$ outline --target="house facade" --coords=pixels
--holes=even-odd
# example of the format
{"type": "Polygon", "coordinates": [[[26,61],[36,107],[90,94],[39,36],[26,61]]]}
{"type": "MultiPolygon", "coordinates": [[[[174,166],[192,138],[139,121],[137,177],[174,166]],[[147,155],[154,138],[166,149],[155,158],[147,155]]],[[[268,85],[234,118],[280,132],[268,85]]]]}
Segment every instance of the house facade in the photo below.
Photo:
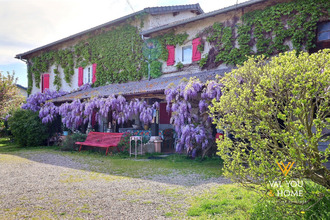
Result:
{"type": "Polygon", "coordinates": [[[138,81],[148,78],[148,65],[151,70],[151,78],[164,77],[200,72],[203,70],[231,68],[238,64],[242,64],[246,55],[261,55],[272,56],[282,52],[295,49],[311,51],[329,46],[329,17],[327,9],[329,5],[328,1],[253,0],[221,9],[205,14],[198,4],[175,6],[146,8],[141,11],[120,18],[49,44],[24,53],[16,55],[16,58],[27,61],[29,68],[29,81],[28,92],[32,94],[48,89],[56,90],[74,91],[84,84],[98,82],[97,87],[114,83],[124,83],[130,81],[138,81]],[[107,43],[122,43],[122,47],[132,46],[122,54],[130,58],[120,63],[121,56],[113,59],[114,54],[119,54],[122,48],[118,47],[109,55],[98,48],[100,43],[103,47],[107,43]],[[129,39],[124,42],[110,42],[116,38],[122,38],[126,35],[137,39],[129,39]],[[125,70],[125,66],[130,65],[130,61],[134,60],[134,64],[129,67],[136,70],[125,70]],[[110,58],[113,63],[105,62],[105,58],[110,58]],[[257,18],[261,20],[260,24],[255,23],[257,18]],[[113,32],[121,32],[112,35],[108,34],[113,32]],[[52,53],[58,50],[62,53],[52,53]],[[267,17],[271,15],[276,16],[272,18],[267,17]],[[114,65],[115,61],[121,64],[114,65]],[[105,37],[99,37],[105,33],[105,37]],[[110,40],[106,41],[107,36],[110,40]],[[128,73],[128,77],[124,76],[128,73]],[[125,77],[117,77],[121,75],[125,77]]]}
{"type": "MultiPolygon", "coordinates": [[[[170,115],[166,110],[164,90],[169,83],[178,84],[181,79],[195,76],[205,82],[210,79],[214,79],[217,74],[222,75],[244,62],[250,55],[263,55],[267,57],[275,56],[279,53],[292,50],[313,52],[323,48],[329,48],[330,36],[329,10],[330,6],[329,1],[295,0],[251,0],[204,14],[199,4],[146,8],[140,11],[76,34],[30,51],[16,55],[16,58],[26,61],[28,65],[28,91],[31,95],[48,89],[55,90],[63,90],[71,93],[64,96],[54,99],[55,103],[69,102],[75,99],[86,99],[96,96],[104,97],[121,94],[128,99],[139,98],[152,102],[156,100],[160,103],[159,121],[161,130],[170,127],[170,115]],[[85,84],[94,84],[93,88],[78,91],[85,84]]],[[[103,118],[99,130],[104,131],[110,119],[103,118]]]]}
{"type": "MultiPolygon", "coordinates": [[[[82,48],[89,44],[88,40],[92,39],[105,33],[109,34],[104,37],[120,38],[131,37],[136,39],[120,39],[123,41],[107,42],[111,44],[121,43],[125,46],[133,44],[138,47],[133,49],[141,54],[141,48],[143,39],[139,32],[167,24],[169,22],[175,22],[181,20],[190,18],[198,15],[204,13],[198,4],[192,5],[161,7],[146,8],[142,10],[76,34],[60,40],[32,50],[21,54],[16,55],[16,58],[25,61],[30,69],[28,76],[29,83],[28,88],[30,94],[44,91],[44,89],[61,90],[70,92],[77,89],[82,85],[88,83],[93,83],[97,80],[95,76],[97,62],[84,57],[86,51],[82,48]],[[53,51],[59,51],[63,53],[54,54],[53,51]],[[73,57],[69,57],[72,52],[76,52],[73,57]],[[121,33],[111,35],[111,34],[117,31],[121,33]],[[78,44],[82,47],[77,48],[78,44]]],[[[118,67],[115,71],[122,72],[123,67],[118,67]]],[[[103,41],[102,36],[95,40],[103,41]]],[[[123,48],[118,47],[114,54],[123,48]]],[[[118,82],[123,82],[128,80],[126,79],[122,80],[118,80],[118,82]]],[[[139,80],[143,77],[136,77],[135,80],[139,80]]],[[[92,53],[90,48],[87,52],[92,53]]],[[[100,51],[93,51],[94,54],[100,51]]],[[[140,61],[145,63],[145,60],[140,61]]],[[[123,62],[122,66],[126,65],[123,62]]]]}

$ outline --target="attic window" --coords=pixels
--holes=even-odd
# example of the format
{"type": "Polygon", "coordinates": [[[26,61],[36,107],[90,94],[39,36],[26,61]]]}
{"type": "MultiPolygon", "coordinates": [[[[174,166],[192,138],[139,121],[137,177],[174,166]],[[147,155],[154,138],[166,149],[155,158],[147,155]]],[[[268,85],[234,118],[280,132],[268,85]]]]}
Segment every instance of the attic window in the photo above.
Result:
{"type": "Polygon", "coordinates": [[[329,21],[324,23],[319,24],[318,29],[317,41],[320,42],[329,41],[330,39],[330,23],[329,21]]]}

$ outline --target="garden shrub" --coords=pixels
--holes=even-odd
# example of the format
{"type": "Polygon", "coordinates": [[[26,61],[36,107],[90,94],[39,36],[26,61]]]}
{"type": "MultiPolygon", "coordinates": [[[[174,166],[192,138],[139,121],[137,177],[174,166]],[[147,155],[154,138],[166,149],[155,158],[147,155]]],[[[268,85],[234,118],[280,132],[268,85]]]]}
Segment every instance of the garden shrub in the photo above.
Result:
{"type": "Polygon", "coordinates": [[[329,141],[330,137],[324,134],[330,127],[330,50],[326,49],[315,54],[301,53],[297,55],[296,51],[285,53],[267,60],[263,57],[255,57],[251,58],[238,68],[218,80],[226,86],[219,101],[213,100],[213,107],[210,107],[211,116],[218,129],[225,130],[226,135],[231,134],[234,138],[226,138],[222,141],[218,142],[219,154],[224,161],[225,175],[236,181],[254,188],[264,195],[273,197],[283,204],[293,203],[304,204],[315,201],[329,193],[330,185],[330,172],[324,165],[330,154],[329,147],[324,152],[318,149],[319,143],[329,141]],[[305,189],[302,197],[285,197],[276,195],[277,188],[269,184],[273,181],[284,183],[292,180],[311,181],[323,187],[316,191],[305,189]],[[290,162],[295,164],[289,173],[283,174],[277,163],[282,163],[286,165],[290,162]],[[268,194],[275,191],[275,195],[268,194]]]}
{"type": "Polygon", "coordinates": [[[8,120],[9,128],[14,137],[14,138],[18,145],[23,146],[36,146],[45,145],[46,141],[49,136],[48,129],[47,125],[42,124],[41,120],[39,117],[38,112],[34,112],[30,110],[18,109],[20,110],[15,111],[13,115],[8,120]]]}
{"type": "Polygon", "coordinates": [[[65,140],[64,140],[60,149],[63,151],[74,151],[79,149],[79,146],[74,143],[77,142],[82,142],[86,140],[87,136],[86,134],[76,133],[71,134],[73,135],[69,135],[65,137],[65,140]]]}

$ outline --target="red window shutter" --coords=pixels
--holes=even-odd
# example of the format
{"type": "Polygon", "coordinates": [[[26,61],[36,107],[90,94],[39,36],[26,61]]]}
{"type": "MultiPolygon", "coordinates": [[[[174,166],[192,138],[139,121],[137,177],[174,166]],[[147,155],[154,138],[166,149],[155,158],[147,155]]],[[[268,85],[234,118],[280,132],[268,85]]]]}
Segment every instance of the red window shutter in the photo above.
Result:
{"type": "Polygon", "coordinates": [[[166,107],[167,103],[160,103],[159,110],[159,123],[162,124],[170,124],[171,112],[167,112],[166,109],[166,107]]]}
{"type": "Polygon", "coordinates": [[[80,67],[78,69],[78,85],[79,87],[83,85],[83,69],[84,68],[80,67]]]}
{"type": "Polygon", "coordinates": [[[192,51],[192,61],[197,61],[201,59],[201,54],[199,50],[198,51],[198,47],[201,43],[201,38],[197,38],[193,40],[192,43],[193,48],[192,51]]]}
{"type": "Polygon", "coordinates": [[[95,62],[92,67],[92,75],[93,73],[92,78],[92,83],[95,83],[96,79],[96,68],[97,64],[95,62]]]}
{"type": "Polygon", "coordinates": [[[167,45],[168,55],[167,66],[171,66],[174,65],[175,61],[175,46],[171,45],[167,45]]]}
{"type": "Polygon", "coordinates": [[[49,89],[49,76],[50,78],[49,74],[43,74],[42,81],[42,92],[43,92],[47,89],[49,89]]]}

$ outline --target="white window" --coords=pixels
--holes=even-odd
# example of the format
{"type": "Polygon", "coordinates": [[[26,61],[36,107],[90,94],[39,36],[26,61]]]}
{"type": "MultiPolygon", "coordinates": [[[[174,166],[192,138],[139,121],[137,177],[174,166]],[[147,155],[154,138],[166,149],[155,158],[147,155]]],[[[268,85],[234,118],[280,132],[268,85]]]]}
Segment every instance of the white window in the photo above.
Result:
{"type": "Polygon", "coordinates": [[[90,83],[92,83],[92,66],[88,66],[84,68],[83,75],[84,75],[83,80],[83,84],[90,83]]]}
{"type": "Polygon", "coordinates": [[[192,63],[192,46],[191,44],[187,44],[185,45],[176,47],[175,56],[176,63],[178,63],[180,62],[184,64],[188,64],[192,63]]]}
{"type": "Polygon", "coordinates": [[[182,47],[182,63],[191,63],[192,61],[192,46],[190,45],[191,46],[186,46],[182,47]]]}

